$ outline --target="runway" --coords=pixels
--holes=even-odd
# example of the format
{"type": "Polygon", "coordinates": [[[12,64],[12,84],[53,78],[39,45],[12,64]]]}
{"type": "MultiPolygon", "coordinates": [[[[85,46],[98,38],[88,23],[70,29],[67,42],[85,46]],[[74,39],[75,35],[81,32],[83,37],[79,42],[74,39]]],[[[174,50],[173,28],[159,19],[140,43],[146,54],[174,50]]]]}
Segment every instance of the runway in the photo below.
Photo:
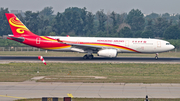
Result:
{"type": "MultiPolygon", "coordinates": [[[[93,63],[180,63],[180,58],[159,58],[158,60],[154,60],[156,59],[152,57],[123,57],[111,58],[95,57],[94,59],[90,60],[85,60],[81,57],[44,57],[44,58],[48,64],[48,62],[67,62],[84,63],[90,63],[88,62],[93,63]]],[[[32,56],[0,56],[0,62],[39,62],[38,57],[32,56]]]]}
{"type": "MultiPolygon", "coordinates": [[[[147,95],[151,98],[179,98],[180,94],[180,84],[152,84],[134,83],[130,84],[120,83],[67,83],[57,82],[49,83],[30,81],[26,81],[24,82],[0,82],[0,100],[5,101],[10,101],[18,99],[27,98],[31,98],[52,97],[57,97],[61,98],[66,97],[70,94],[75,97],[88,98],[143,98],[147,95]]],[[[160,58],[156,60],[152,57],[125,57],[109,58],[95,57],[94,59],[90,60],[85,60],[81,57],[44,57],[47,63],[50,62],[58,62],[83,63],[180,63],[180,58],[160,58]]],[[[37,58],[39,57],[31,56],[0,56],[0,63],[19,62],[42,62],[37,58]]]]}
{"type": "Polygon", "coordinates": [[[32,98],[53,97],[60,97],[58,98],[68,97],[67,93],[68,94],[70,94],[74,97],[83,98],[134,98],[143,98],[147,95],[151,98],[179,98],[180,94],[180,84],[145,84],[139,83],[135,84],[115,83],[62,83],[58,82],[52,83],[48,83],[29,81],[25,81],[27,82],[1,82],[0,85],[0,100],[3,101],[11,101],[16,99],[27,98],[32,98]]]}

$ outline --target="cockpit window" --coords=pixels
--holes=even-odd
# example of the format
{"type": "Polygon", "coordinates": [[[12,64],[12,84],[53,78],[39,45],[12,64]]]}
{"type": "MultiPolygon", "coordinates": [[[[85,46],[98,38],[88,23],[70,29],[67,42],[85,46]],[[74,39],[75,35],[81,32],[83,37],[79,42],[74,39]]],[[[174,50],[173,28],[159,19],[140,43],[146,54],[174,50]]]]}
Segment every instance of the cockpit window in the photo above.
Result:
{"type": "Polygon", "coordinates": [[[170,43],[166,43],[166,45],[172,45],[170,43]]]}

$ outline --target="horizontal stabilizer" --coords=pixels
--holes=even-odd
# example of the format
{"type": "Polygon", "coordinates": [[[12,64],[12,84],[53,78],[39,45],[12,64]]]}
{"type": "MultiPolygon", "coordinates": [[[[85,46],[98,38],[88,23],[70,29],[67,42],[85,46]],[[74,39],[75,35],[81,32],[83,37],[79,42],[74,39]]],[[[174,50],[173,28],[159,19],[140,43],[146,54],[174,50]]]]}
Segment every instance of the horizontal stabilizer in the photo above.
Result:
{"type": "Polygon", "coordinates": [[[7,39],[10,39],[15,40],[21,42],[22,42],[26,39],[23,37],[18,37],[12,36],[8,36],[7,39]]]}

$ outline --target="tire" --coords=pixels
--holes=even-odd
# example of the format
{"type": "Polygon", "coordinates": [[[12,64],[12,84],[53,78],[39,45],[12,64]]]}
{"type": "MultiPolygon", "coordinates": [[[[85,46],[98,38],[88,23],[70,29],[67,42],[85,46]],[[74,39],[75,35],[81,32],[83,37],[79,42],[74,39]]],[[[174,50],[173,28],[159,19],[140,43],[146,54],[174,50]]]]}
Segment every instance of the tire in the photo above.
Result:
{"type": "Polygon", "coordinates": [[[87,55],[84,55],[83,58],[85,60],[88,58],[87,55]]]}
{"type": "Polygon", "coordinates": [[[93,59],[93,55],[89,55],[88,57],[89,59],[93,59]]]}
{"type": "Polygon", "coordinates": [[[158,58],[159,57],[155,56],[155,59],[158,60],[158,58]]]}

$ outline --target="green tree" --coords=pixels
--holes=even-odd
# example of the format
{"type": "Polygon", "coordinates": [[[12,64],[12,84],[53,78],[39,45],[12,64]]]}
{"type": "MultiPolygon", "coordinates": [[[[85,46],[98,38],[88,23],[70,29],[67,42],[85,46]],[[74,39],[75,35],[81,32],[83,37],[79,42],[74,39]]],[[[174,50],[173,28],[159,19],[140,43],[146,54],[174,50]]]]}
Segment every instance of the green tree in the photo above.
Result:
{"type": "Polygon", "coordinates": [[[154,38],[154,34],[153,30],[154,32],[154,27],[152,23],[153,20],[151,19],[146,20],[148,21],[147,27],[146,25],[144,32],[143,30],[141,37],[142,36],[144,38],[154,38]]]}
{"type": "Polygon", "coordinates": [[[106,36],[106,32],[100,31],[99,30],[95,36],[96,37],[105,37],[106,36]]]}
{"type": "Polygon", "coordinates": [[[160,15],[156,13],[151,13],[151,14],[146,16],[146,18],[152,19],[156,19],[156,18],[160,17],[160,15]]]}
{"type": "Polygon", "coordinates": [[[146,20],[148,21],[148,23],[145,29],[146,30],[154,31],[153,30],[153,20],[151,19],[146,20]]]}
{"type": "Polygon", "coordinates": [[[166,14],[162,14],[162,18],[170,19],[170,14],[168,13],[164,13],[166,14]]]}
{"type": "Polygon", "coordinates": [[[55,36],[57,34],[54,32],[50,32],[49,35],[51,36],[55,36]]]}
{"type": "Polygon", "coordinates": [[[6,18],[5,13],[9,13],[8,8],[3,9],[5,8],[0,8],[0,35],[7,35],[11,33],[12,33],[10,29],[10,27],[6,18]]]}
{"type": "Polygon", "coordinates": [[[180,39],[180,28],[176,25],[174,25],[169,27],[165,30],[164,34],[164,38],[167,39],[180,39]]]}
{"type": "Polygon", "coordinates": [[[132,37],[138,38],[142,38],[142,31],[138,31],[132,35],[134,36],[132,37]]]}
{"type": "Polygon", "coordinates": [[[153,32],[149,30],[145,31],[144,31],[141,36],[143,38],[152,38],[153,36],[152,37],[153,33],[153,32]]]}
{"type": "Polygon", "coordinates": [[[46,7],[41,11],[39,12],[40,16],[52,16],[53,12],[54,14],[53,7],[46,7]]]}
{"type": "Polygon", "coordinates": [[[53,11],[53,7],[45,7],[42,11],[40,11],[38,16],[43,20],[49,20],[49,22],[52,22],[54,18],[54,16],[53,13],[55,12],[53,11]],[[43,19],[42,18],[43,18],[43,19]]]}
{"type": "Polygon", "coordinates": [[[157,18],[155,21],[154,28],[155,26],[154,31],[155,37],[163,37],[163,34],[166,29],[170,26],[170,24],[165,18],[159,17],[161,18],[157,18]]]}
{"type": "Polygon", "coordinates": [[[104,10],[101,10],[96,13],[96,14],[98,18],[99,23],[98,30],[101,31],[105,31],[105,22],[107,21],[107,17],[104,13],[104,10]]]}
{"type": "Polygon", "coordinates": [[[87,25],[88,24],[87,19],[87,15],[88,11],[87,13],[85,6],[82,10],[81,8],[80,18],[82,19],[81,23],[82,23],[81,27],[82,31],[81,29],[82,32],[81,32],[84,37],[86,32],[87,33],[88,30],[87,25]]]}
{"type": "Polygon", "coordinates": [[[88,32],[92,34],[94,30],[94,15],[90,12],[88,12],[87,17],[87,26],[86,24],[87,28],[87,30],[90,31],[88,32]]]}
{"type": "Polygon", "coordinates": [[[120,30],[119,35],[119,37],[124,37],[129,38],[133,37],[133,35],[130,28],[128,27],[124,27],[124,28],[120,30]]]}
{"type": "Polygon", "coordinates": [[[115,28],[117,26],[117,22],[116,13],[113,11],[110,16],[110,17],[113,21],[113,27],[115,28]]]}
{"type": "Polygon", "coordinates": [[[171,40],[166,40],[176,47],[176,49],[179,48],[180,50],[180,39],[169,39],[171,40]]]}
{"type": "Polygon", "coordinates": [[[55,18],[55,21],[53,25],[53,31],[57,33],[57,35],[61,35],[61,33],[65,32],[63,33],[67,33],[69,28],[67,27],[69,27],[67,21],[68,23],[68,21],[64,14],[62,13],[60,13],[58,12],[55,18]]]}
{"type": "Polygon", "coordinates": [[[72,7],[65,9],[65,10],[63,13],[59,13],[59,11],[55,17],[55,21],[53,25],[53,31],[59,34],[57,35],[60,35],[61,33],[65,33],[68,34],[81,36],[83,32],[83,20],[81,18],[82,9],[75,7],[70,8],[72,7]]]}
{"type": "Polygon", "coordinates": [[[26,11],[25,14],[26,17],[24,18],[25,20],[25,24],[29,30],[30,29],[33,33],[39,34],[38,31],[38,25],[40,22],[40,18],[38,17],[39,13],[39,12],[26,11]]]}
{"type": "Polygon", "coordinates": [[[180,29],[180,15],[179,17],[177,26],[178,25],[180,29]]]}
{"type": "Polygon", "coordinates": [[[68,26],[67,32],[75,33],[75,35],[81,36],[83,35],[84,27],[85,26],[82,26],[86,24],[85,20],[86,22],[86,17],[83,16],[86,15],[86,11],[85,10],[87,9],[83,8],[83,9],[75,7],[73,7],[71,8],[66,9],[64,13],[63,13],[66,19],[67,19],[66,24],[67,22],[68,26]]]}
{"type": "Polygon", "coordinates": [[[23,22],[32,32],[37,34],[40,35],[49,35],[49,34],[52,30],[52,26],[50,24],[51,21],[49,19],[43,18],[46,17],[39,14],[41,13],[37,12],[27,11],[25,13],[25,18],[21,17],[23,16],[18,15],[23,22]]]}
{"type": "Polygon", "coordinates": [[[127,17],[127,13],[123,13],[121,14],[117,14],[117,24],[119,25],[123,23],[125,22],[123,21],[125,21],[127,17]]]}
{"type": "Polygon", "coordinates": [[[134,10],[135,9],[132,9],[127,16],[126,22],[131,26],[131,30],[135,33],[137,31],[142,31],[144,29],[145,25],[145,21],[143,13],[138,9],[134,10]]]}
{"type": "MultiPolygon", "coordinates": [[[[109,35],[114,35],[112,34],[117,33],[118,25],[118,20],[120,20],[120,15],[117,15],[114,11],[110,14],[110,18],[111,18],[113,22],[111,23],[113,23],[112,26],[113,24],[112,29],[111,27],[107,29],[110,29],[112,30],[109,30],[109,33],[112,33],[109,35]]],[[[108,27],[109,27],[109,26],[108,25],[108,27]]]]}

